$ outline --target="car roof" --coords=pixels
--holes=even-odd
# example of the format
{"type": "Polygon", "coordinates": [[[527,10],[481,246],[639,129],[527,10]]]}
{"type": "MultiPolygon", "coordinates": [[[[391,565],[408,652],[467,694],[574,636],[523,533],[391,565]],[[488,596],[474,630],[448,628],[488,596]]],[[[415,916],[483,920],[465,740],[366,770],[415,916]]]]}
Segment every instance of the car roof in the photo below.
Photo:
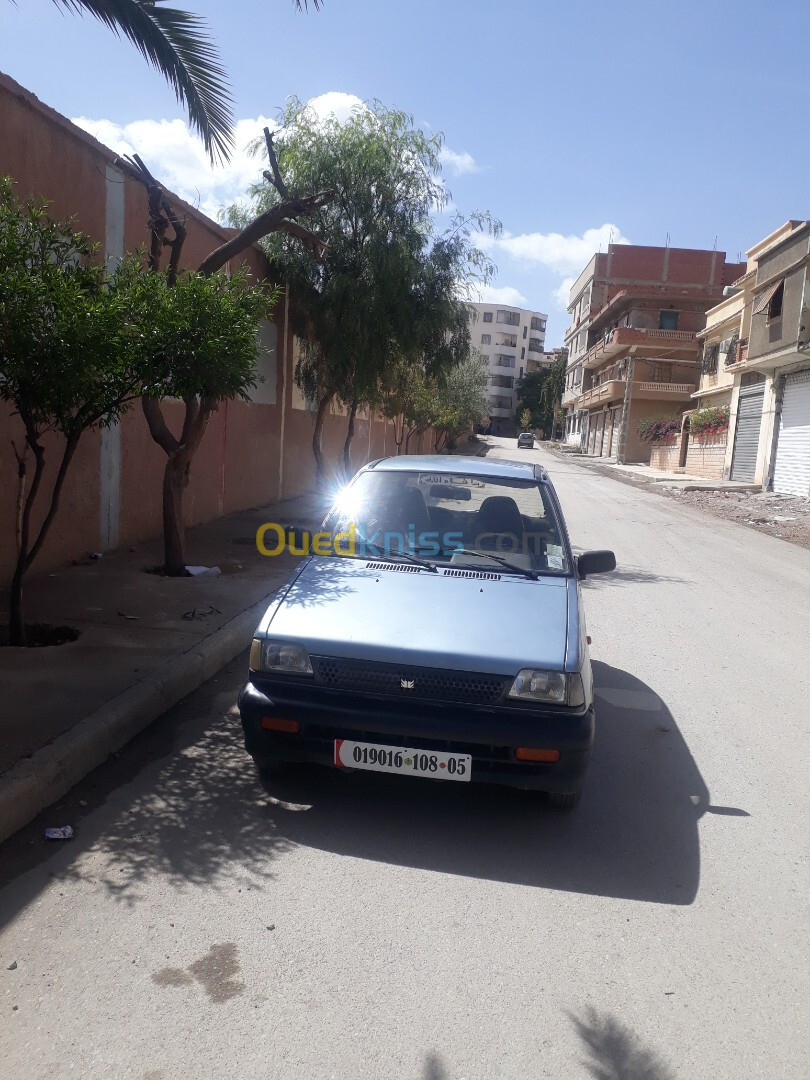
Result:
{"type": "Polygon", "coordinates": [[[545,468],[530,463],[480,457],[468,457],[444,455],[402,455],[375,460],[367,465],[364,470],[400,472],[421,472],[426,471],[444,474],[469,475],[482,477],[520,479],[529,480],[548,479],[545,468]]]}

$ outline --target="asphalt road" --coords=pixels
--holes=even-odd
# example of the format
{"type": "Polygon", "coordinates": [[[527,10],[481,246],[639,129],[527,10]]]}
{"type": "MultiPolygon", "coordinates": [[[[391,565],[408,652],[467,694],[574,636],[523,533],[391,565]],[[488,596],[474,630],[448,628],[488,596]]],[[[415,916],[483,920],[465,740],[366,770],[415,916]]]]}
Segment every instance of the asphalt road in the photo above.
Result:
{"type": "MultiPolygon", "coordinates": [[[[597,684],[599,728],[588,787],[577,811],[555,812],[530,795],[394,778],[299,771],[262,788],[243,753],[232,707],[246,664],[232,665],[0,851],[0,1075],[21,1080],[61,1077],[179,1080],[354,1077],[459,1080],[536,1077],[641,1080],[807,1077],[806,851],[810,564],[806,551],[625,485],[538,450],[519,453],[549,465],[577,548],[613,547],[618,572],[586,584],[586,603],[597,684]],[[45,845],[40,826],[69,822],[77,828],[73,842],[45,845]]],[[[493,454],[515,457],[514,444],[493,454]]]]}

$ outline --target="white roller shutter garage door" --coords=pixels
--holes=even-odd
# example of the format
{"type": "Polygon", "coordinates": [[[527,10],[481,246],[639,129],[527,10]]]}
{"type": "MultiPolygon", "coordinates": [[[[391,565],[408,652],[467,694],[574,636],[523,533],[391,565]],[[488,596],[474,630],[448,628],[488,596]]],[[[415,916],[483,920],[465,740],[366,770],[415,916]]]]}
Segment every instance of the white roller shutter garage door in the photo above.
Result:
{"type": "Polygon", "coordinates": [[[810,496],[810,370],[786,376],[780,419],[773,482],[773,490],[777,493],[810,496]]]}

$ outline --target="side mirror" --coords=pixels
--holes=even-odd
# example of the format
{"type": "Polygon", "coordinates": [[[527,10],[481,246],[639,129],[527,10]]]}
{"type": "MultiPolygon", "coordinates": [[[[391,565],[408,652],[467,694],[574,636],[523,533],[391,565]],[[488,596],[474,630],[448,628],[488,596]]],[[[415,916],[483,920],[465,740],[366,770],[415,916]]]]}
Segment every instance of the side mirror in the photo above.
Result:
{"type": "Polygon", "coordinates": [[[581,553],[577,560],[578,577],[582,580],[593,574],[609,572],[615,570],[616,566],[615,554],[608,550],[594,550],[581,553]]]}

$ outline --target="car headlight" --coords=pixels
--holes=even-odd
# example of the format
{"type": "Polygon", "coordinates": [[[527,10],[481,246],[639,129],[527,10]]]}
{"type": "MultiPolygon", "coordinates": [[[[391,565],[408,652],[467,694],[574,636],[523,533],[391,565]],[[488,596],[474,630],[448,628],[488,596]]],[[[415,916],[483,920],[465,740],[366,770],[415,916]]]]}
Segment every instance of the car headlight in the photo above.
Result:
{"type": "Polygon", "coordinates": [[[514,680],[508,696],[520,700],[541,702],[575,707],[585,704],[584,688],[580,674],[567,675],[563,673],[526,668],[520,671],[514,680]]]}
{"type": "Polygon", "coordinates": [[[256,671],[281,672],[304,675],[311,675],[313,671],[307,650],[300,644],[256,638],[252,642],[250,653],[250,668],[256,671]]]}

